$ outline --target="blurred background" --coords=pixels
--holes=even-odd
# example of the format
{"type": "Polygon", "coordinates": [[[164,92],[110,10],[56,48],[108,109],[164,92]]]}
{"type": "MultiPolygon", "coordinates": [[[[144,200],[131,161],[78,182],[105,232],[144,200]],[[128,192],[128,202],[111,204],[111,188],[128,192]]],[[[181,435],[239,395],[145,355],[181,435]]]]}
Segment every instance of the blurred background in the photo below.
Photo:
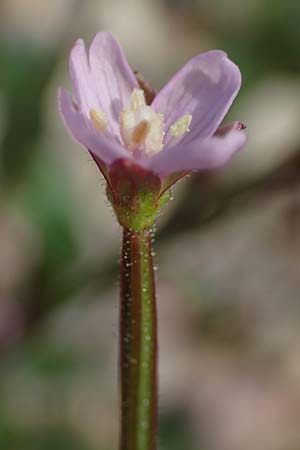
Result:
{"type": "Polygon", "coordinates": [[[57,111],[57,90],[60,85],[70,88],[67,67],[68,51],[79,36],[89,42],[97,30],[110,30],[118,38],[132,67],[141,72],[157,90],[193,55],[214,48],[223,48],[240,67],[243,75],[243,87],[227,120],[240,120],[248,125],[248,147],[221,172],[194,174],[176,186],[173,201],[166,207],[159,224],[156,245],[158,267],[160,358],[160,450],[300,450],[300,45],[300,3],[296,0],[226,0],[85,0],[1,0],[0,7],[0,448],[4,450],[113,450],[117,448],[117,335],[120,232],[104,194],[104,182],[87,152],[73,142],[64,128],[57,111]]]}

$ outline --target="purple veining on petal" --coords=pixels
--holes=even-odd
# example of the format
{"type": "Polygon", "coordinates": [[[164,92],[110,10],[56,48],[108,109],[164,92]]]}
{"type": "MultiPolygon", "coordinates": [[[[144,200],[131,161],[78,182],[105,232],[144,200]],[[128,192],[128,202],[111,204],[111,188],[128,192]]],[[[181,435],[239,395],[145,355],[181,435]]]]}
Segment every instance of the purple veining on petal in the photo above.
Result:
{"type": "MultiPolygon", "coordinates": [[[[217,50],[213,50],[194,57],[175,75],[157,95],[152,104],[153,107],[156,111],[164,114],[166,119],[166,133],[173,122],[186,114],[192,115],[192,121],[190,127],[190,132],[184,135],[181,139],[181,144],[189,142],[196,138],[203,138],[212,135],[216,130],[230,107],[240,88],[241,80],[241,75],[237,66],[231,61],[230,61],[225,53],[217,50]]],[[[166,134],[165,145],[169,145],[173,146],[177,143],[170,135],[166,134]]]]}

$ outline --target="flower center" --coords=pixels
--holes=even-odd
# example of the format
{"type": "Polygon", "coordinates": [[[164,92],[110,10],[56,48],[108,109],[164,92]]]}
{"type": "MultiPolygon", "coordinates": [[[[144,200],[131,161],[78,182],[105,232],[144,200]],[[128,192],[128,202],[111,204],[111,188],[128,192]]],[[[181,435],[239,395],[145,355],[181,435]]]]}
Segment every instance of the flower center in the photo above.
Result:
{"type": "Polygon", "coordinates": [[[130,106],[122,111],[119,118],[120,128],[121,135],[127,148],[133,152],[138,149],[142,149],[148,155],[156,153],[163,149],[164,126],[164,118],[162,114],[157,114],[150,106],[146,104],[144,93],[141,89],[134,89],[131,97],[130,106]]]}
{"type": "MultiPolygon", "coordinates": [[[[130,101],[130,106],[122,111],[119,118],[120,130],[121,135],[124,142],[129,151],[134,152],[137,150],[141,150],[148,155],[152,155],[159,152],[163,149],[164,129],[164,118],[163,114],[156,113],[150,106],[146,104],[144,93],[142,89],[135,88],[132,93],[130,101]]],[[[189,126],[192,120],[192,115],[184,115],[172,124],[169,130],[170,135],[176,139],[182,137],[185,133],[189,131],[189,126]]],[[[102,111],[95,109],[90,109],[90,119],[95,129],[100,132],[107,131],[107,120],[105,115],[102,111]]]]}

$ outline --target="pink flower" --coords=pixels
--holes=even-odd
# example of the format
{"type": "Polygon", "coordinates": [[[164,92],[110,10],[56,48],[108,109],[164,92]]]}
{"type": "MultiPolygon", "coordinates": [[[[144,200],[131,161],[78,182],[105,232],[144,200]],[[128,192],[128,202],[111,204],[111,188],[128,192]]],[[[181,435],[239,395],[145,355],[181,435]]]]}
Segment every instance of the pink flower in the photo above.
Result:
{"type": "Polygon", "coordinates": [[[119,45],[110,33],[102,32],[96,35],[87,54],[84,43],[81,39],[77,41],[70,55],[70,72],[74,95],[74,100],[66,90],[60,88],[59,97],[59,108],[66,126],[75,140],[88,149],[111,186],[116,171],[132,178],[139,177],[141,182],[146,174],[166,187],[191,170],[213,169],[224,165],[232,155],[244,146],[246,139],[243,125],[238,121],[219,128],[220,124],[230,107],[240,88],[241,76],[239,69],[222,51],[214,50],[199,55],[193,58],[158,92],[150,104],[146,84],[139,82],[129,66],[119,45]]]}

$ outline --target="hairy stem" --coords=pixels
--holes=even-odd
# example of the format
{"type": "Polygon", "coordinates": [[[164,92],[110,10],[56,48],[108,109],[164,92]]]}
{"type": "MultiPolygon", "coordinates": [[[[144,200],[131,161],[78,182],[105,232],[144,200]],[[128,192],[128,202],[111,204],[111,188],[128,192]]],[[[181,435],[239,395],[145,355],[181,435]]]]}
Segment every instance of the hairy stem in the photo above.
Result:
{"type": "Polygon", "coordinates": [[[156,446],[157,411],[157,327],[155,289],[152,253],[151,230],[146,230],[134,232],[124,228],[123,235],[122,264],[121,269],[120,292],[120,370],[121,396],[121,425],[120,450],[155,450],[156,446]]]}

